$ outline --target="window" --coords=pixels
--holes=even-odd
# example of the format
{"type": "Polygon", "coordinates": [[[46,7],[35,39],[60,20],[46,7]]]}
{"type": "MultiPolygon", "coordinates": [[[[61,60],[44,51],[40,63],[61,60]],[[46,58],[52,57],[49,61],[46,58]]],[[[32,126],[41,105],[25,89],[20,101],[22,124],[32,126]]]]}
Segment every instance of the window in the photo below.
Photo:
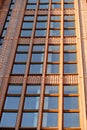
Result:
{"type": "Polygon", "coordinates": [[[50,36],[60,36],[60,30],[50,29],[50,36]]]}
{"type": "Polygon", "coordinates": [[[64,45],[64,51],[76,51],[76,45],[64,45]]]}
{"type": "Polygon", "coordinates": [[[42,53],[34,53],[33,52],[31,61],[34,62],[43,62],[44,56],[44,54],[42,53]]]}
{"type": "Polygon", "coordinates": [[[65,9],[72,8],[70,9],[74,8],[74,4],[72,3],[73,4],[65,3],[64,6],[65,9]]]}
{"type": "Polygon", "coordinates": [[[29,96],[25,97],[25,100],[24,109],[29,109],[27,110],[31,109],[35,109],[33,110],[38,109],[39,109],[39,103],[40,97],[27,97],[29,96]]]}
{"type": "Polygon", "coordinates": [[[3,111],[2,116],[0,124],[0,127],[15,127],[17,115],[16,111],[15,113],[9,112],[4,112],[3,111]]]}
{"type": "Polygon", "coordinates": [[[74,61],[72,62],[76,61],[76,53],[64,53],[64,62],[67,62],[72,61],[70,62],[74,61]]]}
{"type": "Polygon", "coordinates": [[[56,86],[46,85],[45,88],[45,94],[58,94],[59,90],[58,91],[58,86],[56,86]]]}
{"type": "Polygon", "coordinates": [[[47,74],[59,74],[59,64],[48,64],[47,67],[47,74]]]}
{"type": "Polygon", "coordinates": [[[35,31],[35,37],[46,37],[46,30],[39,30],[39,29],[35,31]]]}
{"type": "Polygon", "coordinates": [[[64,94],[78,94],[78,87],[75,85],[71,85],[67,86],[64,86],[64,94]]]}
{"type": "Polygon", "coordinates": [[[43,45],[37,44],[35,45],[33,45],[33,52],[44,52],[44,45],[42,44],[43,45]]]}
{"type": "Polygon", "coordinates": [[[58,52],[60,50],[60,46],[58,45],[53,44],[49,44],[48,49],[49,53],[50,51],[53,52],[58,52]]]}
{"type": "Polygon", "coordinates": [[[40,64],[31,64],[30,67],[30,74],[42,74],[42,66],[44,65],[40,64]]]}
{"type": "Polygon", "coordinates": [[[26,9],[29,10],[35,10],[36,8],[36,3],[29,3],[28,5],[27,3],[26,9]]]}
{"type": "Polygon", "coordinates": [[[14,84],[10,84],[8,87],[8,94],[21,94],[22,89],[22,85],[14,84]]]}
{"type": "Polygon", "coordinates": [[[64,73],[68,74],[69,73],[76,74],[77,72],[77,64],[64,64],[64,73]]]}
{"type": "Polygon", "coordinates": [[[12,71],[12,74],[24,74],[25,72],[25,70],[26,64],[14,64],[12,71]]]}
{"type": "Polygon", "coordinates": [[[46,97],[48,96],[44,97],[44,109],[58,109],[58,97],[46,97]]]}
{"type": "Polygon", "coordinates": [[[30,112],[32,113],[28,112],[25,112],[27,113],[23,112],[22,120],[21,127],[37,127],[37,125],[38,113],[36,112],[30,112]]]}
{"type": "Polygon", "coordinates": [[[26,95],[27,94],[40,94],[40,92],[41,86],[39,85],[27,85],[26,95]]]}
{"type": "Polygon", "coordinates": [[[47,3],[40,3],[39,5],[39,9],[42,10],[48,10],[49,6],[49,4],[47,3]]]}
{"type": "Polygon", "coordinates": [[[32,33],[33,24],[34,16],[32,15],[24,15],[24,17],[21,30],[20,36],[23,37],[31,37],[32,33]]]}
{"type": "Polygon", "coordinates": [[[27,62],[27,57],[29,55],[24,53],[23,55],[23,53],[19,54],[21,53],[16,53],[15,62],[27,62]]]}
{"type": "Polygon", "coordinates": [[[48,53],[48,62],[59,62],[59,59],[60,55],[56,53],[48,53]]]}
{"type": "Polygon", "coordinates": [[[78,97],[64,97],[64,109],[66,110],[73,109],[75,109],[73,110],[78,109],[78,97]]]}
{"type": "Polygon", "coordinates": [[[20,97],[12,97],[14,96],[8,97],[7,95],[5,102],[4,110],[5,109],[12,109],[10,110],[14,109],[18,109],[19,105],[20,97]]]}
{"type": "Polygon", "coordinates": [[[43,119],[42,126],[45,127],[58,127],[58,113],[52,113],[48,112],[50,113],[44,112],[43,115],[43,119]]]}
{"type": "Polygon", "coordinates": [[[76,127],[80,127],[79,118],[79,113],[64,113],[64,126],[65,128],[76,127]]]}

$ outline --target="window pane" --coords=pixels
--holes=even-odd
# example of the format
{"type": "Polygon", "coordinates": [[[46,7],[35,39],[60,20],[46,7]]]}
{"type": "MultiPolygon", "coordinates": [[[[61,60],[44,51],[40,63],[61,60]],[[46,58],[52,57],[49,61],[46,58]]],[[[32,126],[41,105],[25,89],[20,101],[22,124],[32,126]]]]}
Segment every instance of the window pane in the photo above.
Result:
{"type": "Polygon", "coordinates": [[[27,37],[31,36],[32,32],[32,30],[22,30],[20,36],[23,37],[27,37]]]}
{"type": "Polygon", "coordinates": [[[31,27],[31,30],[33,26],[33,22],[23,22],[22,29],[30,29],[31,27]]]}
{"type": "Polygon", "coordinates": [[[56,9],[61,7],[61,5],[56,3],[54,4],[52,4],[52,9],[56,9]]]}
{"type": "Polygon", "coordinates": [[[25,72],[25,66],[27,65],[23,64],[14,64],[12,72],[12,74],[24,74],[25,72]]]}
{"type": "Polygon", "coordinates": [[[41,97],[26,97],[25,100],[24,109],[38,109],[39,107],[39,98],[41,97]]]}
{"type": "Polygon", "coordinates": [[[18,45],[17,52],[28,52],[29,48],[29,45],[18,45]]]}
{"type": "Polygon", "coordinates": [[[24,53],[20,54],[17,53],[15,58],[15,62],[26,62],[27,60],[27,58],[28,54],[22,54],[24,53]]]}
{"type": "Polygon", "coordinates": [[[35,36],[40,37],[38,36],[45,37],[46,35],[46,30],[36,30],[35,35],[35,36]]]}
{"type": "Polygon", "coordinates": [[[64,86],[64,94],[77,94],[78,92],[78,87],[76,86],[64,86]]]}
{"type": "Polygon", "coordinates": [[[75,30],[64,30],[64,36],[75,36],[76,34],[75,35],[75,30]]]}
{"type": "Polygon", "coordinates": [[[59,51],[60,50],[60,46],[58,45],[49,45],[48,51],[59,51]]]}
{"type": "Polygon", "coordinates": [[[65,15],[64,18],[64,20],[75,20],[75,16],[73,15],[65,15]]]}
{"type": "Polygon", "coordinates": [[[38,15],[37,20],[38,20],[42,21],[47,20],[47,16],[43,15],[39,16],[38,15]]]}
{"type": "Polygon", "coordinates": [[[47,22],[37,22],[36,27],[37,28],[46,28],[47,24],[47,22]]]}
{"type": "Polygon", "coordinates": [[[6,97],[4,109],[18,109],[19,105],[20,97],[6,97]]]}
{"type": "Polygon", "coordinates": [[[76,45],[64,45],[64,51],[75,51],[76,49],[76,45]]]}
{"type": "Polygon", "coordinates": [[[78,109],[78,97],[64,97],[64,108],[65,110],[74,109],[78,109]]]}
{"type": "Polygon", "coordinates": [[[51,20],[60,20],[62,18],[60,16],[54,15],[55,16],[51,16],[51,20]]]}
{"type": "Polygon", "coordinates": [[[64,64],[64,73],[77,73],[77,64],[64,64]]]}
{"type": "Polygon", "coordinates": [[[50,28],[60,28],[60,22],[50,22],[50,28]]]}
{"type": "Polygon", "coordinates": [[[76,53],[64,53],[64,62],[72,61],[76,61],[76,53]]]}
{"type": "Polygon", "coordinates": [[[59,62],[59,59],[60,55],[58,54],[53,53],[49,53],[48,56],[48,62],[59,62]]]}
{"type": "Polygon", "coordinates": [[[79,118],[79,113],[64,113],[64,127],[70,128],[71,127],[80,127],[79,118]]]}
{"type": "Polygon", "coordinates": [[[58,113],[43,113],[43,121],[42,126],[45,127],[57,127],[58,125],[58,113]]]}
{"type": "Polygon", "coordinates": [[[66,3],[68,4],[64,4],[64,8],[74,8],[74,4],[70,4],[66,3]]]}
{"type": "Polygon", "coordinates": [[[40,94],[40,90],[41,86],[37,85],[28,85],[27,88],[26,94],[40,94]]]}
{"type": "Polygon", "coordinates": [[[58,109],[58,97],[45,97],[44,100],[44,109],[58,109]]]}
{"type": "Polygon", "coordinates": [[[52,74],[50,73],[57,74],[59,73],[59,65],[57,64],[48,64],[47,67],[47,74],[52,74]]]}
{"type": "Polygon", "coordinates": [[[44,51],[44,45],[33,45],[33,51],[44,51]]]}
{"type": "Polygon", "coordinates": [[[0,127],[15,127],[16,121],[17,113],[8,113],[10,112],[7,113],[3,112],[0,124],[0,127]]]}
{"type": "Polygon", "coordinates": [[[34,9],[35,11],[36,7],[36,4],[28,4],[26,8],[27,9],[33,10],[34,9]]]}
{"type": "Polygon", "coordinates": [[[34,53],[33,52],[31,61],[34,62],[43,62],[44,56],[44,54],[42,53],[36,54],[38,53],[34,53]]]}
{"type": "Polygon", "coordinates": [[[67,21],[69,22],[64,22],[64,28],[68,28],[75,27],[75,22],[73,22],[67,21]]]}
{"type": "Polygon", "coordinates": [[[30,16],[24,16],[24,21],[31,21],[32,20],[33,21],[34,20],[34,16],[32,15],[30,16]]]}
{"type": "Polygon", "coordinates": [[[23,85],[9,85],[8,90],[8,94],[21,94],[22,86],[23,85]]]}
{"type": "Polygon", "coordinates": [[[50,36],[60,36],[60,30],[50,30],[50,36]]]}
{"type": "Polygon", "coordinates": [[[23,113],[22,122],[21,126],[24,127],[37,127],[37,125],[38,113],[23,113]]]}
{"type": "Polygon", "coordinates": [[[46,86],[45,90],[45,94],[58,94],[58,93],[59,89],[58,91],[58,86],[46,86]]]}
{"type": "Polygon", "coordinates": [[[42,74],[42,64],[31,64],[30,67],[30,74],[42,74]]]}

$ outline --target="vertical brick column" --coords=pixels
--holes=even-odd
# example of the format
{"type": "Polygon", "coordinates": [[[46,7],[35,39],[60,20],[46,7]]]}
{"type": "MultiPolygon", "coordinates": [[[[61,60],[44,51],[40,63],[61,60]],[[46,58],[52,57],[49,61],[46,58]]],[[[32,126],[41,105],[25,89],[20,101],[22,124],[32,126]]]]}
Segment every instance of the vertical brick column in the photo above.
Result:
{"type": "Polygon", "coordinates": [[[26,0],[16,0],[16,2],[13,10],[11,19],[9,25],[8,30],[7,28],[7,33],[4,39],[5,39],[3,44],[2,51],[1,59],[0,64],[0,79],[1,93],[1,97],[0,101],[1,99],[0,106],[0,117],[2,112],[4,102],[4,98],[6,93],[7,87],[9,80],[9,78],[11,70],[13,63],[13,61],[16,49],[19,36],[20,32],[21,25],[24,14],[25,4],[26,4],[26,0]]]}

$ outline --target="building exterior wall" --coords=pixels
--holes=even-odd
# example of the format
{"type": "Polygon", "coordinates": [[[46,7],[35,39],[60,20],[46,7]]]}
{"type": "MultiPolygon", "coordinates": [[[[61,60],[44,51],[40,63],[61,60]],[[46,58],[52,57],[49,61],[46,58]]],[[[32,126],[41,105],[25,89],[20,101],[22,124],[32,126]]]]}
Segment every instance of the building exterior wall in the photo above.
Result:
{"type": "MultiPolygon", "coordinates": [[[[41,124],[43,108],[44,92],[44,88],[45,84],[49,84],[53,85],[57,84],[61,87],[59,95],[59,102],[60,100],[59,108],[59,130],[74,130],[74,129],[74,128],[63,128],[63,101],[63,88],[64,90],[63,85],[74,85],[78,84],[79,88],[79,92],[80,120],[80,128],[75,128],[76,129],[81,130],[86,130],[87,123],[86,110],[86,105],[87,103],[85,103],[87,100],[86,94],[87,90],[87,56],[87,44],[86,46],[87,40],[87,4],[85,0],[74,0],[75,8],[75,10],[70,9],[70,10],[64,9],[63,2],[65,1],[61,0],[61,11],[60,9],[58,10],[50,11],[50,6],[49,7],[48,12],[47,10],[43,11],[45,10],[38,11],[38,9],[34,10],[36,11],[30,10],[25,10],[27,0],[16,0],[15,3],[14,7],[12,11],[11,18],[9,22],[9,26],[8,26],[6,35],[5,35],[2,47],[0,49],[0,87],[1,104],[0,107],[0,118],[2,117],[3,109],[8,86],[8,84],[14,84],[18,83],[23,85],[23,87],[21,95],[20,104],[18,112],[17,122],[15,128],[15,130],[19,130],[20,126],[21,119],[25,93],[26,88],[26,84],[33,84],[33,85],[37,84],[41,84],[42,88],[41,90],[39,111],[38,126],[34,129],[40,130],[41,129],[41,124]],[[47,29],[47,33],[45,38],[35,38],[34,36],[35,30],[37,13],[39,15],[45,14],[44,15],[48,14],[48,18],[47,20],[49,24],[50,22],[50,14],[52,15],[57,14],[61,15],[61,37],[50,37],[49,39],[49,25],[48,23],[47,29]],[[64,74],[63,71],[63,45],[66,44],[73,44],[76,43],[77,45],[77,58],[78,70],[78,74],[64,74]],[[32,52],[31,51],[34,44],[39,44],[37,43],[41,44],[45,43],[45,57],[44,61],[43,74],[41,75],[28,75],[28,69],[30,68],[30,64],[31,56],[32,52]],[[25,44],[30,46],[26,70],[24,75],[12,75],[11,73],[15,56],[18,44],[25,44]],[[46,75],[47,54],[48,44],[48,43],[53,44],[59,44],[59,46],[61,42],[60,53],[60,75],[51,74],[46,75]],[[64,17],[62,17],[66,14],[71,15],[71,14],[75,14],[76,33],[76,37],[64,37],[64,32],[63,27],[64,29],[63,23],[64,17]],[[34,15],[34,24],[33,26],[31,38],[21,38],[20,36],[20,32],[23,20],[24,15],[31,15],[29,14],[34,15]]],[[[0,33],[1,35],[3,29],[5,20],[8,13],[9,7],[11,0],[6,0],[3,4],[2,9],[0,12],[0,33]]],[[[58,128],[43,128],[45,129],[57,130],[58,128]]],[[[37,8],[39,4],[39,0],[37,0],[37,8]]],[[[49,5],[52,5],[51,4],[51,0],[49,0],[49,5]]]]}

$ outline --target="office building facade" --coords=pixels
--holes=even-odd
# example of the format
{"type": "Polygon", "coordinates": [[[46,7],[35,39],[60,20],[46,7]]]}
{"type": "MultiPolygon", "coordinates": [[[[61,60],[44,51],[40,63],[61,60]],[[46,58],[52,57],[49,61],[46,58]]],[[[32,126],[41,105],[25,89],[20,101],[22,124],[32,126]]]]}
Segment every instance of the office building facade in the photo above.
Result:
{"type": "Polygon", "coordinates": [[[86,95],[87,89],[87,44],[87,0],[4,0],[0,0],[0,130],[63,130],[87,130],[87,124],[86,107],[87,99],[86,95]]]}

